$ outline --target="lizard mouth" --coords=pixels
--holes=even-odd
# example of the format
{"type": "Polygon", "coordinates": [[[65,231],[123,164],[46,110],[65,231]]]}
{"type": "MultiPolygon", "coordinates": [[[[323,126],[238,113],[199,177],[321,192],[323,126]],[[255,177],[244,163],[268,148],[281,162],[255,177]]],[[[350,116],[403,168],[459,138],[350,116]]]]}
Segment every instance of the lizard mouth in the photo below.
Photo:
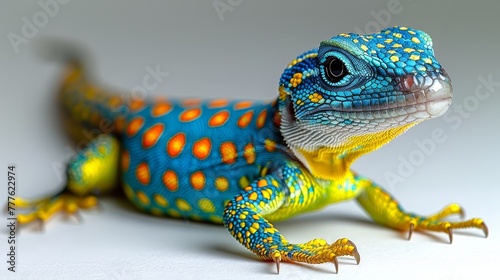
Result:
{"type": "Polygon", "coordinates": [[[345,103],[346,102],[338,102],[340,106],[332,106],[332,104],[326,104],[319,107],[312,111],[306,115],[312,115],[320,113],[325,113],[343,117],[369,120],[372,119],[395,119],[399,122],[404,120],[411,121],[423,120],[440,116],[444,114],[450,106],[452,97],[452,87],[450,78],[444,69],[438,72],[429,72],[425,75],[417,74],[409,74],[395,79],[399,94],[393,94],[390,92],[383,92],[372,94],[372,97],[365,101],[370,105],[363,106],[364,102],[362,100],[345,103]]]}

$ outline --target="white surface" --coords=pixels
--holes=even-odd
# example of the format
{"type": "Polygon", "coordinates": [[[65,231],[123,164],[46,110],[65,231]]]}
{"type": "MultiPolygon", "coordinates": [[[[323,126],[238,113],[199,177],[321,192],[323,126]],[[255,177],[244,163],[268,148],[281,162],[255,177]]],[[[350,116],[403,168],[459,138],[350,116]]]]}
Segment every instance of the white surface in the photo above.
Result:
{"type": "MultiPolygon", "coordinates": [[[[30,19],[42,9],[35,0],[31,3],[9,2],[0,8],[0,62],[0,80],[2,101],[0,105],[1,152],[0,171],[11,163],[17,164],[20,196],[35,196],[55,191],[62,185],[52,166],[65,162],[72,147],[58,125],[53,97],[60,66],[35,59],[33,52],[33,42],[44,35],[62,36],[85,44],[95,58],[94,74],[101,81],[126,91],[140,85],[148,67],[157,67],[170,74],[153,92],[176,96],[222,96],[268,99],[276,95],[279,75],[288,62],[303,51],[316,46],[319,41],[340,33],[362,30],[376,22],[374,16],[395,1],[354,2],[339,4],[329,1],[242,1],[220,19],[211,1],[106,1],[69,1],[15,53],[7,37],[10,32],[22,34],[23,17],[30,19]]],[[[500,80],[498,53],[498,2],[420,1],[400,0],[400,13],[390,15],[389,25],[406,25],[425,30],[433,37],[437,56],[452,78],[455,91],[453,108],[442,118],[419,125],[380,150],[361,159],[355,166],[356,170],[384,185],[410,210],[424,214],[433,212],[450,202],[461,202],[467,211],[467,217],[483,217],[490,228],[490,237],[485,240],[477,229],[455,234],[454,244],[449,245],[445,234],[414,234],[412,241],[405,240],[407,235],[374,225],[354,203],[343,204],[277,224],[281,232],[292,242],[304,242],[313,238],[324,238],[332,242],[341,237],[348,237],[358,245],[362,260],[359,267],[350,259],[341,260],[339,275],[332,275],[333,264],[317,266],[282,264],[280,279],[422,279],[494,279],[498,264],[500,213],[498,174],[500,130],[497,124],[500,86],[494,85],[490,96],[484,100],[474,99],[474,92],[481,84],[477,77],[491,77],[495,82],[500,80]],[[417,140],[429,139],[435,129],[441,129],[447,137],[444,142],[435,144],[435,150],[405,174],[398,172],[398,167],[418,151],[417,140]],[[402,182],[391,184],[387,179],[389,173],[402,175],[402,182]],[[465,105],[465,114],[457,113],[457,107],[465,105]]],[[[264,278],[277,279],[273,264],[260,261],[236,242],[223,227],[151,217],[136,212],[126,202],[110,199],[104,201],[105,210],[84,212],[84,223],[55,218],[42,234],[27,228],[18,235],[18,273],[6,272],[6,231],[0,231],[0,279],[247,279],[264,278]]],[[[6,188],[0,188],[0,201],[5,201],[6,188]]],[[[6,220],[2,217],[0,227],[5,229],[6,220]]]]}

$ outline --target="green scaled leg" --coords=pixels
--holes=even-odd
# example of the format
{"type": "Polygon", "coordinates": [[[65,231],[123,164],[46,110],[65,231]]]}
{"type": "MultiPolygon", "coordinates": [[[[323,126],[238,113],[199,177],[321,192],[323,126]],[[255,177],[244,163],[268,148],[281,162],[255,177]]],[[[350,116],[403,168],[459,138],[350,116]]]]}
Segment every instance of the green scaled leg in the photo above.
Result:
{"type": "Polygon", "coordinates": [[[356,199],[367,213],[378,223],[402,231],[409,231],[408,239],[411,238],[413,231],[426,231],[443,232],[448,234],[450,243],[452,243],[453,239],[452,229],[477,228],[482,230],[487,238],[488,235],[488,228],[482,219],[478,218],[474,218],[463,221],[451,222],[442,220],[451,215],[457,214],[463,217],[464,213],[462,207],[457,204],[450,204],[437,213],[429,216],[423,216],[405,211],[393,197],[380,187],[365,178],[357,177],[358,185],[363,186],[363,190],[356,199]]]}
{"type": "Polygon", "coordinates": [[[232,200],[227,204],[224,213],[223,221],[225,226],[233,236],[243,245],[264,260],[273,260],[276,264],[278,274],[280,267],[280,262],[298,262],[316,264],[320,263],[333,262],[338,272],[337,256],[353,256],[359,264],[359,255],[355,246],[352,242],[345,238],[340,239],[332,244],[328,244],[324,239],[314,239],[306,243],[298,244],[289,243],[285,238],[275,227],[264,218],[267,214],[271,214],[284,205],[288,200],[283,183],[277,176],[268,175],[254,182],[244,189],[243,193],[232,200]]]}
{"type": "Polygon", "coordinates": [[[36,199],[30,200],[18,197],[14,200],[19,208],[26,208],[28,211],[17,216],[18,223],[22,225],[38,221],[42,227],[43,223],[59,212],[63,212],[69,214],[78,215],[78,209],[87,209],[92,208],[98,205],[97,197],[93,194],[99,194],[108,192],[114,188],[117,182],[118,176],[119,147],[118,142],[113,136],[106,135],[102,135],[91,142],[86,148],[81,150],[69,163],[67,169],[68,182],[66,188],[60,193],[47,198],[36,199]]]}

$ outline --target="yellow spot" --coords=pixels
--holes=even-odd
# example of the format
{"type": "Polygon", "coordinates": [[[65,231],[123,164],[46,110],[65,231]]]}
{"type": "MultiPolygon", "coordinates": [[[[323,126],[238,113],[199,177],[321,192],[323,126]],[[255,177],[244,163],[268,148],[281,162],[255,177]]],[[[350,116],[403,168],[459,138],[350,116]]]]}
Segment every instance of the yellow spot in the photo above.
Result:
{"type": "Polygon", "coordinates": [[[416,51],[412,48],[405,48],[403,51],[407,53],[410,53],[416,51]]]}
{"type": "Polygon", "coordinates": [[[394,55],[390,57],[390,60],[395,63],[396,62],[400,61],[399,60],[399,57],[395,55],[394,55]]]}
{"type": "Polygon", "coordinates": [[[276,148],[276,144],[273,140],[269,139],[266,139],[264,143],[265,145],[265,149],[270,152],[274,152],[276,148]]]}
{"type": "Polygon", "coordinates": [[[254,145],[251,142],[244,147],[244,157],[246,160],[248,164],[252,164],[255,162],[256,158],[254,145]]]}
{"type": "Polygon", "coordinates": [[[398,48],[402,47],[402,45],[397,43],[396,43],[391,46],[394,48],[398,48]]]}
{"type": "Polygon", "coordinates": [[[353,42],[357,44],[358,42],[359,44],[359,40],[357,39],[353,39],[353,42]]]}
{"type": "Polygon", "coordinates": [[[378,43],[376,46],[379,48],[385,48],[385,45],[378,43]]]}
{"type": "Polygon", "coordinates": [[[249,195],[249,199],[253,201],[257,200],[258,196],[259,195],[255,192],[253,192],[249,195]]]}
{"type": "Polygon", "coordinates": [[[219,177],[215,179],[215,186],[217,190],[222,192],[226,191],[229,187],[229,183],[227,178],[223,177],[219,177]]]}
{"type": "Polygon", "coordinates": [[[149,205],[150,201],[147,195],[142,191],[137,191],[137,193],[136,193],[138,198],[141,203],[145,205],[149,205]]]}
{"type": "Polygon", "coordinates": [[[389,38],[383,41],[388,44],[393,42],[393,39],[389,38]]]}
{"type": "Polygon", "coordinates": [[[303,105],[304,105],[304,101],[300,99],[297,99],[296,104],[300,106],[303,105]]]}
{"type": "Polygon", "coordinates": [[[260,227],[261,226],[257,223],[253,223],[249,229],[249,230],[253,235],[260,227]]]}
{"type": "Polygon", "coordinates": [[[297,87],[302,81],[302,73],[295,73],[291,79],[290,80],[290,84],[292,84],[292,87],[297,87]]]}
{"type": "Polygon", "coordinates": [[[264,190],[261,192],[264,198],[268,200],[270,199],[272,192],[271,190],[267,189],[268,190],[264,190]]]}
{"type": "Polygon", "coordinates": [[[155,194],[153,197],[154,201],[160,206],[164,207],[168,207],[168,202],[163,196],[159,194],[155,194]]]}
{"type": "Polygon", "coordinates": [[[157,208],[152,208],[150,211],[152,215],[157,216],[163,216],[163,211],[157,208]]]}
{"type": "Polygon", "coordinates": [[[407,32],[410,34],[415,35],[416,33],[416,32],[410,30],[410,31],[407,32]]]}
{"type": "Polygon", "coordinates": [[[126,184],[124,186],[124,191],[126,195],[129,200],[133,200],[134,196],[134,192],[131,187],[130,185],[126,184]]]}
{"type": "Polygon", "coordinates": [[[350,37],[350,34],[342,33],[340,34],[339,35],[339,36],[346,37],[350,37]]]}
{"type": "Polygon", "coordinates": [[[399,27],[400,30],[407,30],[409,28],[405,27],[399,27]]]}
{"type": "Polygon", "coordinates": [[[402,38],[402,34],[400,33],[394,33],[393,36],[397,38],[402,38]]]}
{"type": "Polygon", "coordinates": [[[210,221],[217,224],[221,224],[223,222],[221,217],[214,215],[210,215],[209,218],[210,221]]]}
{"type": "Polygon", "coordinates": [[[319,101],[323,99],[322,95],[321,95],[317,93],[312,93],[314,94],[309,95],[309,97],[308,97],[310,101],[314,103],[318,103],[319,101]]]}
{"type": "Polygon", "coordinates": [[[185,200],[181,198],[178,198],[176,201],[176,205],[179,209],[183,211],[190,212],[192,209],[189,203],[185,200]]]}
{"type": "Polygon", "coordinates": [[[419,60],[420,59],[420,55],[414,54],[412,54],[409,58],[409,59],[414,60],[419,60]]]}
{"type": "Polygon", "coordinates": [[[395,54],[397,52],[394,50],[388,50],[387,53],[391,54],[395,54]]]}
{"type": "Polygon", "coordinates": [[[249,181],[247,177],[246,176],[242,176],[239,180],[239,184],[241,188],[244,188],[248,186],[249,185],[249,181]]]}
{"type": "Polygon", "coordinates": [[[363,43],[360,47],[363,51],[367,51],[368,49],[369,48],[365,45],[363,43]]]}
{"type": "Polygon", "coordinates": [[[424,58],[423,61],[428,64],[432,64],[432,60],[429,58],[424,58]]]}
{"type": "Polygon", "coordinates": [[[198,205],[201,210],[207,213],[211,213],[215,212],[215,208],[214,204],[210,200],[206,198],[203,198],[198,201],[198,205]]]}
{"type": "Polygon", "coordinates": [[[180,218],[181,216],[181,214],[177,211],[173,209],[168,209],[167,211],[169,216],[177,218],[180,218]]]}
{"type": "Polygon", "coordinates": [[[412,37],[411,41],[415,43],[416,44],[420,44],[421,43],[419,39],[416,37],[412,37]]]}

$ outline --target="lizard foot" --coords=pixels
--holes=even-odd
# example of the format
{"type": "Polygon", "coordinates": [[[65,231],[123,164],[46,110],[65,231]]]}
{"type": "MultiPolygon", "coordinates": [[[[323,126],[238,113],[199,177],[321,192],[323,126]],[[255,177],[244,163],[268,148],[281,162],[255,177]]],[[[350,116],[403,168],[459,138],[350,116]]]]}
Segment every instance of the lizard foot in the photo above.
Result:
{"type": "Polygon", "coordinates": [[[407,214],[409,232],[408,239],[411,239],[413,231],[424,230],[428,231],[443,232],[448,234],[450,243],[451,244],[453,240],[453,236],[452,229],[476,228],[481,229],[486,237],[488,237],[488,228],[483,220],[479,218],[474,218],[463,221],[451,222],[442,220],[445,218],[454,214],[459,214],[462,219],[465,215],[463,209],[459,204],[450,204],[435,214],[427,217],[423,217],[407,214]]]}
{"type": "Polygon", "coordinates": [[[358,265],[360,261],[360,256],[354,243],[346,238],[341,238],[332,244],[328,244],[324,239],[314,239],[306,243],[298,244],[283,244],[280,249],[273,250],[270,255],[272,260],[276,263],[277,273],[279,274],[281,261],[292,262],[300,262],[304,263],[317,264],[331,262],[334,264],[336,272],[338,273],[338,262],[337,257],[342,256],[353,256],[358,265]]]}
{"type": "Polygon", "coordinates": [[[97,197],[90,195],[82,197],[66,193],[56,195],[50,198],[30,201],[19,197],[15,199],[16,207],[28,209],[28,211],[17,215],[17,222],[21,225],[29,224],[35,221],[39,223],[39,228],[42,229],[45,222],[56,214],[61,212],[75,216],[78,220],[82,220],[79,214],[79,209],[87,209],[95,207],[99,205],[98,202],[97,197]]]}

